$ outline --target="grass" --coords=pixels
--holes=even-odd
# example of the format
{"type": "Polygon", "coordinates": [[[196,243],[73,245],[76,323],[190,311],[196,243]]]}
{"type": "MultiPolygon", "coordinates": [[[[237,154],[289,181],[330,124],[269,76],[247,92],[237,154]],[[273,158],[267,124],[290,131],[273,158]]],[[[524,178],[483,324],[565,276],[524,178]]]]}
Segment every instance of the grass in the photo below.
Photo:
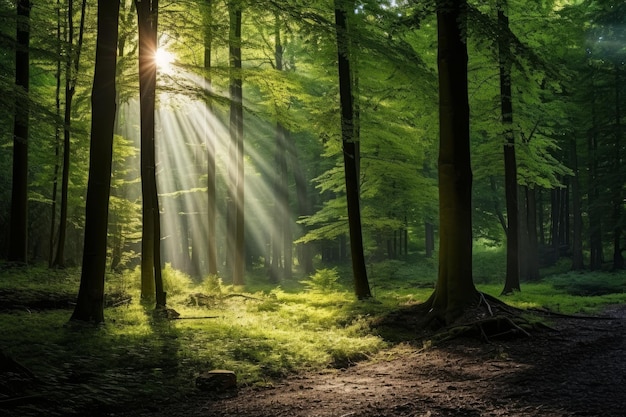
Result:
{"type": "MultiPolygon", "coordinates": [[[[19,414],[27,416],[44,413],[51,416],[80,414],[96,407],[108,410],[183,398],[194,390],[195,377],[203,371],[221,368],[235,371],[240,385],[269,385],[274,380],[293,372],[346,366],[375,354],[389,346],[390,342],[370,332],[370,321],[404,304],[423,301],[432,293],[437,267],[435,259],[423,259],[414,264],[392,261],[368,266],[374,300],[358,302],[349,289],[350,278],[340,268],[321,270],[313,276],[275,288],[255,279],[247,293],[222,283],[219,277],[209,277],[199,284],[167,265],[164,272],[169,306],[179,312],[183,319],[171,321],[157,318],[139,302],[138,271],[107,277],[107,293],[132,297],[131,303],[105,309],[106,324],[97,327],[68,324],[71,308],[66,302],[74,299],[78,286],[80,270],[53,271],[43,267],[0,269],[0,350],[26,367],[38,378],[37,384],[15,373],[10,383],[0,378],[0,398],[38,394],[42,400],[19,406],[19,414]],[[61,297],[60,305],[29,309],[40,298],[61,297]]],[[[522,283],[522,292],[506,297],[505,302],[522,308],[543,307],[566,313],[594,313],[608,304],[626,303],[626,272],[618,273],[563,273],[551,276],[538,283],[522,283]]],[[[502,251],[491,249],[476,252],[474,267],[478,289],[497,296],[502,288],[502,251]]]]}

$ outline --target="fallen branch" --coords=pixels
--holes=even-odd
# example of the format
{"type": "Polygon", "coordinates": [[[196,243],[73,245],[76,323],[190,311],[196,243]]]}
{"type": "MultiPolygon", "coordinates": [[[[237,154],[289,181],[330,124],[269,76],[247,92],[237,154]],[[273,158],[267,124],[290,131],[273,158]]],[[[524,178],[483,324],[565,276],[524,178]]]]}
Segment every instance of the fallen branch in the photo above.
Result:
{"type": "Polygon", "coordinates": [[[222,298],[228,298],[241,297],[247,299],[258,301],[263,301],[262,299],[255,297],[254,297],[239,293],[236,293],[232,294],[227,294],[222,298]]]}
{"type": "Polygon", "coordinates": [[[206,319],[214,319],[223,318],[223,316],[194,316],[192,317],[174,317],[170,319],[173,320],[187,320],[206,319]]]}

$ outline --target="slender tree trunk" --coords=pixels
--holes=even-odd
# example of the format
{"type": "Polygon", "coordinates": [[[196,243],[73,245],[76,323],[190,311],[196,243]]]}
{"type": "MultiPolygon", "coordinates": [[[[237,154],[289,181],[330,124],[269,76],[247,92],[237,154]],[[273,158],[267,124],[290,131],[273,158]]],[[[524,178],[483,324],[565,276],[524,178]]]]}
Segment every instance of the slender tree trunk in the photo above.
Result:
{"type": "Polygon", "coordinates": [[[524,187],[526,196],[526,220],[528,239],[527,269],[527,274],[525,278],[529,281],[536,281],[540,279],[539,266],[538,244],[537,227],[537,215],[536,192],[535,187],[524,187]]]}
{"type": "MultiPolygon", "coordinates": [[[[60,127],[57,123],[55,127],[55,161],[53,177],[53,185],[51,197],[51,217],[49,243],[48,266],[53,267],[55,252],[56,214],[59,164],[60,146],[60,127]]],[[[61,63],[62,50],[61,45],[62,40],[61,25],[61,9],[60,0],[57,0],[56,19],[57,17],[57,56],[59,57],[57,61],[56,74],[55,103],[55,107],[57,118],[61,120],[61,101],[60,97],[62,68],[61,63]]]]}
{"type": "Polygon", "coordinates": [[[350,2],[343,0],[335,0],[335,18],[337,34],[339,83],[341,107],[341,126],[347,200],[351,255],[354,280],[355,295],[360,299],[371,298],[363,249],[359,195],[358,163],[359,158],[357,145],[359,138],[355,137],[354,122],[354,112],[352,90],[352,78],[349,57],[349,45],[347,11],[352,9],[350,2]]]}
{"type": "Polygon", "coordinates": [[[106,267],[108,208],[110,193],[113,139],[116,110],[116,92],[115,87],[119,8],[119,0],[98,0],[98,22],[94,79],[91,99],[92,108],[90,162],[86,205],[85,232],[81,280],[76,305],[71,320],[104,322],[104,280],[106,267]]]}
{"type": "Polygon", "coordinates": [[[524,280],[528,280],[529,270],[529,249],[530,243],[528,225],[528,212],[527,187],[523,185],[519,185],[517,194],[518,196],[518,228],[519,238],[518,242],[519,268],[519,277],[520,281],[524,280]]]}
{"type": "Polygon", "coordinates": [[[506,13],[507,5],[506,0],[499,0],[497,10],[499,31],[498,43],[500,80],[500,95],[502,123],[504,127],[504,134],[506,141],[504,146],[505,188],[507,215],[507,233],[506,237],[507,245],[506,279],[502,294],[509,294],[520,289],[519,275],[520,271],[519,264],[519,227],[518,202],[517,168],[515,150],[515,140],[512,128],[513,118],[511,78],[511,68],[510,45],[506,38],[509,28],[508,17],[506,13]]]}
{"type": "Polygon", "coordinates": [[[244,177],[243,154],[243,120],[241,58],[241,26],[242,12],[239,4],[229,3],[230,27],[229,45],[230,59],[230,91],[231,103],[230,114],[231,158],[229,167],[230,177],[230,183],[231,205],[229,209],[228,247],[230,251],[229,260],[232,273],[232,281],[234,285],[244,285],[244,269],[245,265],[244,258],[245,245],[244,238],[244,177]]]}
{"type": "Polygon", "coordinates": [[[612,270],[624,270],[624,259],[621,246],[622,224],[622,215],[624,200],[622,191],[624,183],[622,174],[621,159],[622,134],[620,92],[621,85],[620,72],[620,67],[616,63],[615,68],[615,142],[613,156],[613,170],[616,177],[613,183],[613,208],[612,212],[613,222],[613,259],[612,270]]]}
{"type": "Polygon", "coordinates": [[[547,246],[546,245],[545,235],[546,236],[545,230],[544,207],[544,201],[542,189],[541,188],[535,191],[537,210],[536,209],[537,217],[538,232],[539,240],[539,244],[543,247],[547,246]]]}
{"type": "MultiPolygon", "coordinates": [[[[287,145],[289,149],[289,157],[290,167],[294,177],[295,187],[299,217],[307,216],[311,214],[312,210],[311,208],[312,204],[308,195],[308,183],[297,154],[297,148],[295,145],[295,139],[290,136],[287,140],[287,145]]],[[[313,252],[310,244],[305,243],[297,245],[297,252],[299,264],[307,275],[314,272],[313,261],[313,252]]]]}
{"type": "Polygon", "coordinates": [[[141,297],[146,300],[153,300],[156,294],[156,308],[164,308],[166,302],[162,284],[160,252],[160,222],[156,175],[155,123],[156,79],[157,68],[154,58],[157,48],[158,8],[158,0],[135,0],[138,18],[139,38],[139,71],[140,93],[141,133],[141,166],[143,215],[142,238],[142,259],[141,266],[142,286],[141,297]]]}
{"type": "Polygon", "coordinates": [[[63,159],[63,166],[61,190],[61,208],[60,213],[59,236],[56,255],[53,265],[61,268],[65,267],[65,244],[67,228],[68,196],[69,192],[69,185],[71,134],[71,121],[73,99],[75,92],[83,40],[86,8],[86,0],[82,0],[78,39],[74,49],[74,16],[73,0],[68,0],[67,20],[68,26],[66,68],[64,126],[63,159]]]}
{"type": "MultiPolygon", "coordinates": [[[[282,265],[282,280],[288,280],[292,278],[292,263],[293,255],[292,246],[291,215],[289,201],[289,192],[287,159],[288,147],[287,143],[289,132],[279,120],[276,125],[276,147],[275,151],[276,171],[276,197],[278,209],[276,213],[279,217],[275,223],[276,232],[280,239],[280,246],[282,249],[283,260],[282,265]]],[[[283,71],[283,47],[281,39],[280,20],[278,13],[275,13],[275,69],[278,71],[283,71]]],[[[281,251],[277,251],[277,254],[280,260],[281,251]]],[[[277,114],[284,110],[278,109],[277,114]]],[[[279,244],[278,239],[274,244],[279,244]]]]}
{"type": "MultiPolygon", "coordinates": [[[[206,143],[207,157],[207,216],[208,226],[207,239],[208,273],[215,276],[218,272],[217,266],[216,219],[217,214],[216,199],[216,150],[215,145],[216,137],[213,124],[215,120],[209,119],[207,122],[206,143]]],[[[211,58],[213,35],[213,17],[212,12],[213,0],[207,0],[206,5],[204,47],[204,68],[206,72],[205,78],[206,86],[206,103],[208,112],[211,118],[214,116],[212,99],[211,58]]]]}
{"type": "Polygon", "coordinates": [[[16,86],[18,91],[16,95],[13,137],[13,153],[12,188],[9,235],[10,239],[8,260],[13,262],[26,264],[28,260],[28,227],[27,223],[28,215],[28,151],[29,121],[30,109],[28,97],[29,89],[30,14],[31,6],[30,0],[18,0],[17,5],[16,58],[16,86]]]}
{"type": "Polygon", "coordinates": [[[433,318],[440,319],[447,324],[451,323],[461,316],[466,308],[477,301],[478,293],[473,283],[472,270],[472,216],[471,201],[472,173],[470,160],[469,115],[467,74],[467,46],[465,42],[467,13],[467,5],[466,1],[438,0],[437,5],[439,92],[439,120],[440,132],[438,168],[439,178],[439,211],[440,215],[439,270],[435,291],[428,302],[432,304],[431,313],[433,318]]]}
{"type": "Polygon", "coordinates": [[[597,270],[601,269],[603,260],[601,219],[602,215],[600,211],[599,204],[600,194],[598,180],[598,153],[597,120],[594,89],[592,85],[591,111],[592,125],[588,135],[588,170],[589,174],[588,185],[588,205],[587,209],[589,214],[590,259],[589,266],[591,270],[597,270]]]}
{"type": "Polygon", "coordinates": [[[582,238],[582,231],[583,227],[581,201],[582,199],[580,188],[578,163],[578,159],[576,145],[576,139],[575,137],[571,139],[570,150],[570,156],[571,164],[574,175],[571,181],[572,189],[573,230],[572,253],[572,270],[580,270],[584,269],[583,247],[582,238]]]}

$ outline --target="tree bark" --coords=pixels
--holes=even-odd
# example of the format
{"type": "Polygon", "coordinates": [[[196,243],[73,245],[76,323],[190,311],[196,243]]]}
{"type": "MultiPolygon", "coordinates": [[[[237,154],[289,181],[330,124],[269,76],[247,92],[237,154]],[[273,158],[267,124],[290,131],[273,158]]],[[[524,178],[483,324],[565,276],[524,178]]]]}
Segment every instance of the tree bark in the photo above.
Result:
{"type": "Polygon", "coordinates": [[[15,59],[16,88],[18,91],[16,95],[13,136],[13,153],[12,186],[10,217],[10,227],[9,231],[10,241],[8,256],[8,261],[25,264],[28,260],[28,155],[29,123],[30,107],[28,97],[29,90],[30,58],[29,50],[30,46],[30,17],[31,5],[30,0],[18,0],[17,6],[16,52],[15,59]]]}
{"type": "Polygon", "coordinates": [[[90,162],[85,216],[85,233],[81,279],[77,301],[71,320],[90,321],[99,323],[104,321],[104,281],[106,265],[108,209],[110,192],[114,129],[116,110],[116,92],[115,87],[119,8],[119,0],[98,0],[98,14],[95,70],[91,101],[92,107],[90,162]]]}
{"type": "Polygon", "coordinates": [[[478,293],[473,283],[472,270],[472,220],[471,199],[472,177],[470,157],[469,114],[467,72],[467,46],[465,41],[467,12],[467,3],[463,1],[439,0],[437,4],[439,93],[439,119],[440,133],[438,167],[439,179],[439,211],[440,215],[439,272],[435,290],[429,301],[432,305],[431,315],[449,325],[464,313],[466,308],[477,301],[478,293]]]}
{"type": "Polygon", "coordinates": [[[536,281],[540,279],[538,247],[537,222],[537,215],[536,192],[535,187],[524,187],[526,198],[526,223],[528,238],[528,252],[526,257],[527,263],[526,272],[527,274],[524,278],[529,281],[536,281]]]}
{"type": "Polygon", "coordinates": [[[507,232],[506,236],[507,246],[506,278],[502,294],[509,294],[520,289],[519,276],[520,272],[519,263],[519,227],[517,169],[515,150],[515,137],[512,129],[513,117],[511,77],[511,67],[510,46],[506,35],[509,30],[509,22],[505,10],[507,6],[506,0],[499,0],[497,13],[499,33],[498,42],[498,47],[500,79],[500,91],[501,113],[505,139],[504,150],[505,180],[505,189],[507,216],[507,232]]]}
{"type": "Polygon", "coordinates": [[[346,0],[335,0],[335,19],[337,35],[339,84],[341,115],[341,128],[345,178],[351,255],[355,293],[358,299],[365,299],[371,297],[364,257],[359,196],[358,164],[359,158],[357,145],[359,138],[355,136],[354,113],[352,90],[352,76],[350,67],[347,10],[351,8],[346,0]]]}
{"type": "MultiPolygon", "coordinates": [[[[56,214],[57,208],[57,197],[59,164],[60,146],[60,132],[61,128],[58,123],[55,127],[55,160],[53,176],[53,186],[51,196],[51,216],[49,242],[48,267],[52,268],[55,255],[56,214]]],[[[57,0],[56,16],[57,20],[57,48],[56,52],[59,58],[56,63],[55,109],[57,118],[61,120],[61,81],[62,69],[61,64],[62,48],[61,25],[61,13],[60,0],[57,0]]]]}
{"type": "Polygon", "coordinates": [[[211,275],[217,275],[218,271],[217,267],[216,218],[217,214],[216,197],[216,165],[215,144],[216,138],[212,116],[214,116],[212,99],[211,58],[213,35],[212,24],[213,26],[213,17],[212,12],[213,0],[207,0],[206,4],[204,44],[204,68],[206,72],[205,78],[206,86],[206,102],[209,118],[206,122],[207,124],[206,140],[207,162],[207,219],[208,223],[207,240],[207,251],[208,273],[211,275]]]}
{"type": "Polygon", "coordinates": [[[582,232],[583,226],[581,202],[582,198],[580,188],[577,150],[576,147],[576,139],[575,137],[571,139],[570,148],[570,159],[572,168],[574,175],[571,180],[572,190],[573,231],[572,250],[572,270],[580,270],[584,269],[583,245],[582,238],[582,232]]]}
{"type": "Polygon", "coordinates": [[[165,294],[163,290],[162,275],[160,256],[160,221],[156,177],[155,128],[156,77],[157,71],[156,63],[154,58],[157,50],[158,0],[135,0],[138,18],[139,40],[139,58],[141,153],[142,209],[143,218],[142,231],[142,253],[141,270],[142,286],[141,297],[147,301],[155,299],[157,308],[165,307],[165,294]]]}
{"type": "Polygon", "coordinates": [[[592,125],[588,135],[588,170],[589,174],[588,183],[588,205],[587,209],[589,214],[589,229],[590,257],[589,266],[591,270],[597,270],[601,269],[603,260],[602,235],[601,224],[601,214],[599,206],[600,194],[598,180],[598,145],[597,128],[598,124],[597,119],[594,89],[592,84],[591,111],[592,125]]]}
{"type": "Polygon", "coordinates": [[[624,182],[621,173],[621,146],[622,136],[620,90],[621,86],[620,71],[620,65],[615,63],[615,72],[615,127],[613,161],[613,168],[616,178],[613,182],[612,189],[613,211],[612,215],[613,219],[613,259],[612,270],[624,270],[624,259],[621,246],[622,224],[622,209],[624,202],[622,190],[624,182]]]}
{"type": "Polygon", "coordinates": [[[230,97],[231,101],[229,130],[231,139],[230,148],[231,157],[229,167],[230,184],[229,189],[230,199],[228,232],[229,268],[232,274],[232,284],[237,285],[244,285],[244,269],[245,265],[244,258],[245,244],[244,237],[244,201],[243,120],[241,57],[241,26],[242,12],[239,4],[231,3],[229,5],[230,27],[229,41],[230,71],[230,97]]]}
{"type": "MultiPolygon", "coordinates": [[[[290,167],[294,177],[296,197],[298,209],[298,217],[309,216],[312,211],[312,203],[308,195],[308,183],[297,154],[297,148],[295,145],[295,138],[289,137],[286,144],[289,148],[289,157],[290,167]]],[[[299,263],[306,275],[314,273],[313,260],[313,252],[310,243],[302,243],[297,246],[297,254],[299,263]]]]}
{"type": "Polygon", "coordinates": [[[71,121],[73,99],[75,92],[83,40],[86,8],[86,0],[82,0],[78,39],[74,50],[74,21],[73,17],[74,11],[73,4],[73,0],[69,0],[67,15],[68,31],[67,42],[68,48],[66,60],[65,95],[64,128],[63,157],[63,165],[61,189],[61,200],[59,234],[56,256],[52,265],[61,268],[65,267],[65,243],[66,237],[68,204],[69,184],[70,160],[71,134],[71,121]]]}

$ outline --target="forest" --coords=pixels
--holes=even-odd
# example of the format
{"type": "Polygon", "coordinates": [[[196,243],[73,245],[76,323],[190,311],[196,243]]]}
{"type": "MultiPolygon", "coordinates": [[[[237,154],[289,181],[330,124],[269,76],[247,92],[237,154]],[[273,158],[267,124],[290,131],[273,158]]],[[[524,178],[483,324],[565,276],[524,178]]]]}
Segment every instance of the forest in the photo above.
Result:
{"type": "Polygon", "coordinates": [[[626,107],[626,3],[615,0],[97,0],[0,0],[0,401],[0,411],[15,415],[415,416],[450,415],[570,416],[582,409],[590,415],[620,416],[624,394],[615,390],[626,371],[626,198],[622,112],[626,107]],[[546,393],[530,397],[517,383],[521,367],[546,393]],[[450,378],[452,362],[469,374],[449,381],[445,397],[431,378],[450,378]],[[393,382],[363,381],[363,372],[389,376],[393,382]],[[477,390],[460,384],[473,379],[492,383],[477,390]],[[359,390],[371,389],[374,403],[356,399],[359,390]],[[341,377],[355,387],[336,392],[341,377]],[[413,387],[422,384],[424,399],[415,399],[413,387]],[[559,390],[556,376],[574,384],[559,390]]]}

